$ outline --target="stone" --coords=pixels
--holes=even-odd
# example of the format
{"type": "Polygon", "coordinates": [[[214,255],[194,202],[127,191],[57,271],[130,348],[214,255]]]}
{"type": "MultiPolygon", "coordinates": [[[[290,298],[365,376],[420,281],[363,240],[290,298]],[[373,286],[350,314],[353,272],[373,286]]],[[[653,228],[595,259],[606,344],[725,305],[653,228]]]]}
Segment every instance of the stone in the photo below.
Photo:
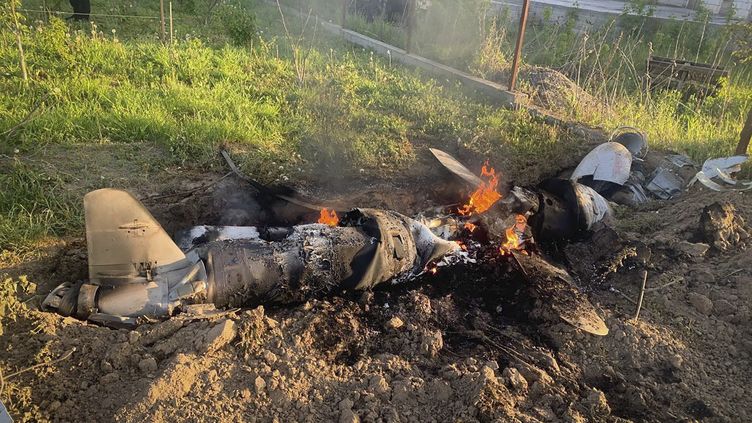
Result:
{"type": "Polygon", "coordinates": [[[100,378],[100,384],[105,385],[109,385],[109,384],[117,382],[119,380],[119,376],[116,372],[112,372],[107,374],[106,374],[100,378]]]}
{"type": "Polygon", "coordinates": [[[148,346],[171,336],[183,327],[183,321],[178,319],[169,319],[165,321],[154,325],[146,334],[141,337],[141,345],[148,346]]]}
{"type": "Polygon", "coordinates": [[[389,386],[385,378],[381,375],[374,375],[369,382],[369,389],[373,392],[377,394],[383,394],[389,392],[389,386]]]}
{"type": "Polygon", "coordinates": [[[359,417],[351,410],[344,410],[340,412],[339,423],[359,423],[360,421],[359,417]]]}
{"type": "Polygon", "coordinates": [[[553,384],[553,380],[549,374],[545,371],[533,365],[523,364],[525,363],[520,363],[514,366],[524,377],[526,380],[534,382],[540,382],[542,386],[550,385],[553,384]]]}
{"type": "Polygon", "coordinates": [[[141,371],[146,374],[150,374],[154,373],[157,369],[158,365],[154,357],[148,357],[139,361],[138,366],[141,371]]]}
{"type": "Polygon", "coordinates": [[[693,243],[686,241],[681,241],[675,245],[675,249],[676,248],[681,252],[693,258],[697,258],[702,257],[706,254],[710,247],[708,244],[702,243],[693,243]]]}
{"type": "Polygon", "coordinates": [[[720,316],[731,315],[736,313],[737,309],[734,305],[725,299],[720,299],[720,300],[713,302],[713,310],[716,315],[720,316]]]}
{"type": "Polygon", "coordinates": [[[593,389],[589,394],[585,402],[591,410],[596,412],[599,414],[603,414],[607,415],[611,413],[611,410],[606,398],[605,394],[601,391],[597,389],[593,389]]]}
{"type": "Polygon", "coordinates": [[[481,367],[480,372],[484,379],[488,380],[492,380],[495,379],[495,374],[493,369],[489,367],[484,365],[485,366],[481,367]]]}
{"type": "Polygon", "coordinates": [[[139,340],[141,338],[141,334],[138,332],[134,330],[129,333],[129,338],[128,342],[131,344],[136,344],[139,340]]]}
{"type": "Polygon", "coordinates": [[[746,240],[750,235],[743,218],[737,213],[734,205],[729,202],[716,202],[704,208],[701,215],[700,222],[700,233],[708,243],[718,250],[724,251],[730,249],[741,241],[746,240]]]}
{"type": "Polygon", "coordinates": [[[392,401],[398,402],[401,401],[405,401],[409,398],[409,394],[412,390],[412,389],[408,382],[401,380],[395,381],[392,385],[392,401]]]}
{"type": "Polygon", "coordinates": [[[503,370],[502,375],[512,388],[518,391],[524,391],[528,389],[528,382],[516,368],[508,367],[503,370]]]}
{"type": "Polygon", "coordinates": [[[269,364],[274,364],[277,360],[278,359],[276,355],[270,351],[264,351],[263,356],[264,360],[269,364]]]}
{"type": "Polygon", "coordinates": [[[439,379],[435,379],[430,381],[428,385],[428,392],[431,397],[438,401],[445,401],[449,399],[452,395],[453,391],[449,383],[443,380],[439,379]]]}
{"type": "Polygon", "coordinates": [[[557,361],[551,354],[546,352],[538,351],[539,352],[534,352],[533,356],[538,364],[542,366],[547,370],[551,370],[556,373],[560,373],[560,368],[557,361]]]}
{"type": "Polygon", "coordinates": [[[421,341],[420,350],[422,354],[431,357],[435,357],[438,353],[443,347],[443,337],[441,332],[437,330],[433,331],[429,331],[423,334],[421,341]]]}
{"type": "Polygon", "coordinates": [[[669,363],[671,367],[677,370],[680,369],[683,363],[683,359],[679,354],[675,354],[670,357],[669,358],[669,363]]]}
{"type": "Polygon", "coordinates": [[[344,398],[346,399],[341,400],[338,405],[340,411],[351,410],[354,404],[353,401],[348,398],[344,398]]]}
{"type": "Polygon", "coordinates": [[[373,302],[374,296],[374,295],[372,291],[364,291],[360,296],[358,301],[360,305],[364,306],[369,305],[373,302]]]}
{"type": "Polygon", "coordinates": [[[398,317],[395,316],[390,319],[386,322],[386,327],[389,329],[397,329],[401,328],[404,324],[403,320],[398,317]]]}
{"type": "Polygon", "coordinates": [[[256,391],[257,394],[261,394],[265,390],[266,386],[266,382],[261,376],[257,376],[254,381],[254,387],[256,391]]]}
{"type": "Polygon", "coordinates": [[[713,307],[713,303],[707,296],[694,292],[688,293],[688,299],[690,303],[697,311],[706,316],[711,314],[713,307]]]}
{"type": "Polygon", "coordinates": [[[710,285],[715,284],[716,280],[715,276],[709,269],[703,268],[695,269],[691,274],[692,280],[694,281],[693,286],[698,285],[706,284],[710,285]]]}
{"type": "Polygon", "coordinates": [[[236,335],[236,325],[234,321],[225,318],[224,320],[210,329],[209,329],[204,338],[203,349],[206,352],[211,352],[218,351],[233,340],[236,335]]]}
{"type": "Polygon", "coordinates": [[[414,310],[418,313],[426,315],[430,315],[432,312],[432,308],[430,300],[426,295],[417,293],[413,293],[411,300],[413,304],[414,310]]]}

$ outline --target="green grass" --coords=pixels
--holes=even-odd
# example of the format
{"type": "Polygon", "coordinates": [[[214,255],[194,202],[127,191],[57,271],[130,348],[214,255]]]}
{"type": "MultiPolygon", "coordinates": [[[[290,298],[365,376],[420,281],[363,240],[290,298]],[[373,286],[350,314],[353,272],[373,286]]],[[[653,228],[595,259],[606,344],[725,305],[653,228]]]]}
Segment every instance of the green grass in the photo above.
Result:
{"type": "Polygon", "coordinates": [[[75,200],[66,192],[65,181],[58,177],[49,175],[32,168],[18,160],[7,162],[4,160],[0,162],[4,171],[0,173],[0,184],[3,188],[0,192],[0,245],[3,249],[22,250],[28,246],[30,241],[63,234],[77,229],[83,220],[81,210],[75,206],[75,200]]]}
{"type": "MultiPolygon", "coordinates": [[[[202,17],[181,8],[188,2],[175,2],[178,37],[172,45],[159,43],[154,22],[113,18],[96,19],[96,26],[76,23],[69,26],[54,17],[38,22],[29,19],[22,37],[30,78],[27,84],[21,81],[16,47],[11,30],[0,33],[0,133],[7,133],[0,143],[0,178],[6,188],[0,198],[0,249],[25,248],[41,237],[81,233],[80,195],[87,189],[125,182],[98,174],[122,161],[135,164],[124,171],[155,173],[153,168],[180,167],[196,170],[217,168],[219,147],[229,148],[246,173],[265,182],[302,179],[317,181],[328,174],[342,178],[352,174],[381,179],[410,169],[419,161],[417,150],[426,146],[446,147],[461,139],[469,150],[509,167],[503,170],[512,177],[526,172],[524,163],[557,156],[577,148],[577,140],[566,131],[543,124],[522,112],[511,112],[468,97],[450,83],[441,83],[314,30],[313,24],[286,16],[287,32],[282,27],[278,8],[259,3],[230,4],[215,12],[207,26],[202,17]],[[84,156],[72,154],[71,161],[111,161],[92,168],[66,162],[65,154],[90,151],[97,146],[123,146],[130,154],[84,156]],[[227,23],[234,12],[244,14],[231,32],[227,23]],[[40,106],[26,123],[16,128],[36,106],[40,106]],[[243,39],[251,25],[259,34],[243,39]],[[58,151],[51,160],[48,151],[58,151]],[[47,159],[52,166],[40,166],[47,159]]],[[[158,13],[154,6],[128,8],[121,2],[94,0],[92,10],[143,15],[158,13]]],[[[26,1],[23,6],[36,9],[42,2],[26,1]]]]}
{"type": "MultiPolygon", "coordinates": [[[[550,11],[530,20],[523,50],[523,64],[549,67],[562,71],[593,97],[595,102],[572,97],[569,106],[550,111],[559,116],[611,130],[624,125],[639,127],[647,133],[653,146],[683,152],[700,161],[712,156],[732,154],[747,112],[752,106],[752,65],[738,54],[737,45],[743,45],[750,36],[737,26],[708,26],[703,20],[709,17],[706,10],[700,10],[698,22],[657,21],[641,16],[621,16],[583,34],[576,29],[577,12],[573,12],[562,22],[554,21],[550,11]],[[650,53],[723,66],[730,70],[731,76],[713,98],[700,98],[669,91],[646,92],[646,63],[650,53]]],[[[434,0],[428,10],[418,12],[414,49],[416,53],[487,78],[506,84],[511,64],[512,49],[517,36],[517,18],[508,9],[494,14],[487,1],[473,0],[460,5],[455,0],[434,0]]],[[[405,45],[405,28],[377,19],[371,22],[357,16],[348,16],[348,26],[360,32],[398,46],[405,45]]],[[[627,2],[632,10],[648,15],[651,9],[642,2],[627,2]]],[[[299,0],[315,10],[324,9],[321,0],[299,0]]],[[[522,79],[519,89],[533,93],[533,88],[522,79]]]]}

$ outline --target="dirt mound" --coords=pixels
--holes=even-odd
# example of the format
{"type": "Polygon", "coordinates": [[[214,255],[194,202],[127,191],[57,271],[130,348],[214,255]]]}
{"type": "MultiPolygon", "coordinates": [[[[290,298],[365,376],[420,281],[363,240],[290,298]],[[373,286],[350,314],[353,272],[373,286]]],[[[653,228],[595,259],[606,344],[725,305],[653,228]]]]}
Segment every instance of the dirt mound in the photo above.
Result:
{"type": "MultiPolygon", "coordinates": [[[[254,307],[206,319],[175,318],[142,326],[134,331],[109,329],[38,311],[33,283],[16,278],[6,281],[2,296],[8,305],[3,312],[0,357],[3,378],[2,400],[18,421],[370,421],[672,421],[679,420],[748,421],[752,416],[749,404],[752,351],[750,312],[752,277],[744,240],[723,251],[696,239],[704,207],[723,200],[733,204],[736,227],[752,215],[752,200],[747,196],[698,190],[672,202],[654,202],[639,211],[619,209],[618,228],[597,248],[574,248],[580,255],[602,253],[603,258],[575,268],[581,284],[608,324],[611,333],[605,337],[586,336],[565,324],[535,319],[534,301],[524,295],[523,285],[492,265],[462,267],[419,282],[365,293],[352,293],[284,308],[254,307]],[[639,290],[641,266],[629,260],[606,272],[602,262],[620,254],[618,241],[642,243],[652,253],[647,261],[648,287],[639,322],[632,321],[639,290]]],[[[46,285],[85,273],[85,248],[79,239],[38,260],[49,264],[30,274],[30,280],[46,285]]]]}
{"type": "Polygon", "coordinates": [[[596,98],[589,94],[561,72],[548,68],[533,66],[525,66],[520,73],[520,78],[524,82],[520,87],[530,96],[532,103],[547,110],[556,111],[570,110],[576,106],[584,110],[603,107],[596,98]]]}

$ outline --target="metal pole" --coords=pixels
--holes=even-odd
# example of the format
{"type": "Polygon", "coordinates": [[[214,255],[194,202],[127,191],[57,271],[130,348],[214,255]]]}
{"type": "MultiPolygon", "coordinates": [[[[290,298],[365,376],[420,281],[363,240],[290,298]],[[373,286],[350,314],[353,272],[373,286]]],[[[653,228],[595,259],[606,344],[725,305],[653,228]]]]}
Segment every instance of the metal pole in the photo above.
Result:
{"type": "Polygon", "coordinates": [[[523,3],[521,13],[519,29],[515,50],[512,67],[509,85],[509,91],[514,91],[518,74],[521,53],[527,21],[530,0],[523,0],[523,3]]]}
{"type": "Polygon", "coordinates": [[[416,0],[408,0],[407,21],[407,36],[406,45],[405,49],[407,53],[410,53],[412,49],[414,28],[415,24],[416,0]]]}
{"type": "Polygon", "coordinates": [[[173,20],[172,5],[172,1],[170,1],[169,4],[169,22],[170,40],[170,44],[172,44],[174,39],[173,20]]]}
{"type": "Polygon", "coordinates": [[[160,12],[161,32],[161,38],[163,42],[164,42],[166,38],[165,17],[164,4],[164,0],[160,0],[160,12]]]}

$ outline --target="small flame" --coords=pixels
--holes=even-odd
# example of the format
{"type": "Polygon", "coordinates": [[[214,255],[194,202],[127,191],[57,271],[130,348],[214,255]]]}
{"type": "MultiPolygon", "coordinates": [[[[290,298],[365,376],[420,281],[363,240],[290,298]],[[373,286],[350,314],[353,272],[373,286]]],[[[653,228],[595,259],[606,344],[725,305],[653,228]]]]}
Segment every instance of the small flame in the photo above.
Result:
{"type": "Polygon", "coordinates": [[[500,249],[502,254],[506,254],[512,250],[516,250],[519,249],[519,238],[515,232],[514,227],[510,227],[505,230],[505,234],[506,238],[505,242],[501,245],[500,249]]]}
{"type": "Polygon", "coordinates": [[[473,213],[482,213],[486,211],[497,201],[501,198],[501,194],[496,191],[500,180],[500,175],[497,175],[495,171],[492,167],[488,166],[488,161],[483,166],[481,172],[482,183],[471,196],[467,204],[462,207],[458,212],[462,215],[469,215],[473,213]]]}
{"type": "Polygon", "coordinates": [[[523,242],[518,235],[518,232],[523,234],[527,227],[527,218],[523,215],[517,214],[515,217],[515,224],[505,230],[506,241],[500,246],[500,254],[505,255],[514,250],[523,250],[524,247],[523,242]]]}
{"type": "Polygon", "coordinates": [[[469,222],[466,222],[463,227],[472,233],[476,228],[478,226],[474,224],[469,222]]]}
{"type": "Polygon", "coordinates": [[[323,208],[320,212],[320,216],[318,220],[318,223],[326,224],[330,226],[337,226],[339,222],[339,218],[334,210],[328,210],[327,208],[323,208]]]}

